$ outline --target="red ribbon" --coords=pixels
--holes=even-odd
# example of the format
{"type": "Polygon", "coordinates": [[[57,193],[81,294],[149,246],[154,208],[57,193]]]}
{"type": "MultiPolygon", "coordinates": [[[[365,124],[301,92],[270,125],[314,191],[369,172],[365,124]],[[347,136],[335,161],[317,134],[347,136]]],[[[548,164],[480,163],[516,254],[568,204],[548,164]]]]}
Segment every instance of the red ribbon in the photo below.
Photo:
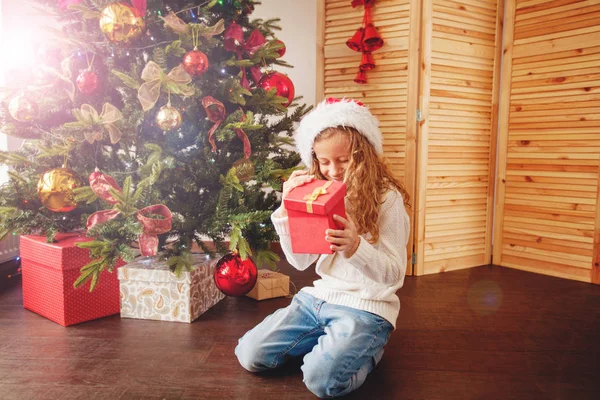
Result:
{"type": "MultiPolygon", "coordinates": [[[[212,147],[212,151],[216,152],[217,148],[215,142],[214,134],[219,126],[225,119],[225,108],[223,103],[210,96],[205,96],[202,100],[202,104],[207,114],[208,119],[214,123],[208,133],[208,140],[212,147]]],[[[239,128],[235,128],[234,130],[240,140],[242,140],[244,148],[244,158],[247,159],[251,156],[251,145],[248,137],[243,130],[239,128]]],[[[246,120],[246,115],[242,113],[242,122],[246,120]]]]}
{"type": "MultiPolygon", "coordinates": [[[[242,129],[238,128],[233,128],[236,133],[239,139],[243,142],[244,154],[244,158],[247,159],[250,157],[251,153],[251,145],[249,141],[248,137],[242,129]]],[[[245,113],[242,112],[242,117],[240,121],[245,122],[247,118],[245,113]]]]}
{"type": "Polygon", "coordinates": [[[139,12],[141,17],[145,17],[146,13],[147,5],[147,0],[131,0],[131,2],[135,9],[139,12]]]}
{"type": "Polygon", "coordinates": [[[211,96],[205,96],[202,100],[202,104],[206,112],[208,119],[214,123],[213,127],[209,130],[208,135],[208,140],[212,147],[212,151],[216,153],[216,146],[214,136],[216,129],[218,128],[225,118],[225,108],[223,104],[211,96]]]}
{"type": "MultiPolygon", "coordinates": [[[[158,239],[157,235],[166,233],[170,231],[172,226],[172,214],[168,207],[161,205],[152,205],[137,211],[135,216],[143,228],[143,233],[138,236],[140,247],[140,251],[143,256],[152,256],[156,255],[158,247],[158,239]],[[165,219],[146,217],[151,214],[161,216],[165,219]]],[[[122,190],[113,178],[98,171],[91,174],[89,178],[91,188],[98,196],[110,204],[115,204],[119,202],[110,194],[112,190],[122,193],[122,190]]],[[[119,216],[121,212],[113,208],[112,210],[103,210],[92,214],[87,220],[86,227],[88,230],[100,223],[105,223],[119,216]]]]}
{"type": "MultiPolygon", "coordinates": [[[[236,52],[238,60],[242,60],[242,54],[245,53],[251,56],[267,42],[267,41],[260,31],[256,29],[252,32],[246,41],[244,39],[244,33],[242,27],[234,21],[234,22],[230,24],[224,33],[224,48],[228,51],[232,51],[236,52]]],[[[256,83],[261,79],[262,75],[260,68],[257,64],[256,66],[249,67],[253,79],[256,83]]],[[[241,67],[242,75],[241,84],[246,89],[250,89],[250,87],[245,67],[241,67]]]]}
{"type": "Polygon", "coordinates": [[[371,8],[374,5],[375,1],[376,0],[352,0],[351,3],[352,7],[355,8],[361,5],[364,5],[366,9],[367,8],[371,8]]]}
{"type": "Polygon", "coordinates": [[[111,193],[111,188],[117,188],[120,192],[120,188],[116,181],[110,176],[98,171],[96,171],[89,175],[89,179],[90,185],[92,189],[97,195],[108,203],[113,205],[119,202],[111,193]]]}

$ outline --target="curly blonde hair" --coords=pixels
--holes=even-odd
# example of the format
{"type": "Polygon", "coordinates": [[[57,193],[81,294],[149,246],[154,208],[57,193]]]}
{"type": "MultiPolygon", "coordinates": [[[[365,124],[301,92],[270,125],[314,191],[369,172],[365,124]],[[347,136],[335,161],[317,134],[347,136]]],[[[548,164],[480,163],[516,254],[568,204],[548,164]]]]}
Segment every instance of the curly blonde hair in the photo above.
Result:
{"type": "MultiPolygon", "coordinates": [[[[360,234],[370,233],[372,237],[368,242],[375,243],[379,238],[379,227],[377,223],[382,202],[382,197],[387,190],[395,188],[402,196],[405,206],[409,207],[409,195],[401,182],[393,176],[387,160],[382,156],[378,154],[366,138],[354,128],[338,126],[325,129],[316,136],[315,143],[321,140],[327,139],[339,134],[348,136],[350,143],[349,148],[350,156],[349,163],[345,171],[344,181],[347,187],[347,212],[353,219],[360,234]]],[[[316,156],[313,151],[313,161],[309,172],[319,179],[327,179],[321,174],[316,156]]]]}

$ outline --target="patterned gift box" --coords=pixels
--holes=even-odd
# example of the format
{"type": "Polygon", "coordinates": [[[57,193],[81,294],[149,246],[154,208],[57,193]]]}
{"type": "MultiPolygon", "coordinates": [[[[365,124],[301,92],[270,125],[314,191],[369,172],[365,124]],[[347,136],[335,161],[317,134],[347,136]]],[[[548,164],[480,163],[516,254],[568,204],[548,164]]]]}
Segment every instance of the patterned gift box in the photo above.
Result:
{"type": "Polygon", "coordinates": [[[33,235],[21,236],[20,253],[22,261],[23,304],[25,308],[64,326],[67,326],[119,313],[119,283],[116,273],[111,273],[106,270],[100,274],[98,284],[93,292],[89,293],[89,282],[76,290],[72,285],[80,275],[80,268],[90,262],[89,250],[77,247],[75,243],[93,240],[81,234],[73,233],[57,233],[55,243],[46,243],[46,237],[33,235]]]}
{"type": "Polygon", "coordinates": [[[262,269],[258,271],[258,276],[257,281],[254,287],[246,296],[253,298],[257,300],[262,300],[272,298],[281,297],[289,295],[289,285],[290,281],[289,277],[283,274],[266,269],[262,269]]]}
{"type": "Polygon", "coordinates": [[[118,276],[120,283],[121,311],[121,317],[190,323],[226,296],[218,290],[214,282],[213,274],[217,259],[211,259],[205,254],[192,254],[192,260],[193,270],[182,272],[178,278],[170,269],[166,262],[150,258],[138,260],[128,264],[118,270],[118,276]]]}

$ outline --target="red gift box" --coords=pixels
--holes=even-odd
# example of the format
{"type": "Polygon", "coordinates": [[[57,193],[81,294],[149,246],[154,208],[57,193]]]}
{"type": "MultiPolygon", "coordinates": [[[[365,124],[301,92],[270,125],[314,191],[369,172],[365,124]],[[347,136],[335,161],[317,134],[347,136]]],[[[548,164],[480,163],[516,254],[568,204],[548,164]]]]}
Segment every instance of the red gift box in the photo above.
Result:
{"type": "MultiPolygon", "coordinates": [[[[93,239],[77,234],[67,234],[57,233],[55,243],[46,243],[46,237],[33,235],[21,236],[20,247],[20,253],[22,264],[23,303],[25,308],[49,319],[63,326],[67,326],[120,313],[120,300],[119,283],[116,272],[111,273],[105,270],[100,274],[97,286],[93,292],[89,292],[89,282],[76,290],[72,285],[80,275],[80,268],[90,262],[89,249],[78,248],[74,243],[89,241],[93,239]]],[[[116,266],[124,265],[120,263],[116,266]]]]}
{"type": "Polygon", "coordinates": [[[325,240],[325,229],[341,229],[333,218],[334,213],[346,218],[344,199],[346,192],[346,185],[342,182],[315,180],[307,184],[294,188],[283,201],[289,217],[289,224],[293,253],[326,254],[334,253],[330,248],[331,244],[325,240]]]}

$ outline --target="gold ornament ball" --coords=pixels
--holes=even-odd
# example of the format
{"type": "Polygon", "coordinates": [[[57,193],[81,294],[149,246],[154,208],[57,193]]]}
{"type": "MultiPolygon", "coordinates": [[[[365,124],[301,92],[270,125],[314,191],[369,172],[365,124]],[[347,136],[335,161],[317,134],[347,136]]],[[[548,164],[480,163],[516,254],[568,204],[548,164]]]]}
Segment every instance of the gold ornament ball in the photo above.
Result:
{"type": "Polygon", "coordinates": [[[170,131],[176,129],[181,126],[182,120],[182,116],[180,112],[174,107],[168,105],[164,105],[158,112],[156,116],[156,122],[159,127],[164,131],[170,131]]]}
{"type": "Polygon", "coordinates": [[[72,170],[65,168],[56,168],[47,171],[43,174],[38,183],[37,192],[39,199],[45,207],[54,212],[68,212],[74,210],[77,206],[74,197],[73,189],[81,187],[82,183],[72,170]]]}
{"type": "Polygon", "coordinates": [[[108,40],[115,43],[127,43],[136,39],[142,35],[145,30],[146,25],[142,15],[133,7],[124,3],[111,3],[102,10],[100,21],[100,28],[108,40]]]}
{"type": "Polygon", "coordinates": [[[13,97],[9,103],[8,108],[10,115],[16,120],[20,122],[28,122],[32,120],[37,116],[38,112],[38,107],[36,103],[29,99],[24,95],[19,95],[14,97],[13,97]]]}

